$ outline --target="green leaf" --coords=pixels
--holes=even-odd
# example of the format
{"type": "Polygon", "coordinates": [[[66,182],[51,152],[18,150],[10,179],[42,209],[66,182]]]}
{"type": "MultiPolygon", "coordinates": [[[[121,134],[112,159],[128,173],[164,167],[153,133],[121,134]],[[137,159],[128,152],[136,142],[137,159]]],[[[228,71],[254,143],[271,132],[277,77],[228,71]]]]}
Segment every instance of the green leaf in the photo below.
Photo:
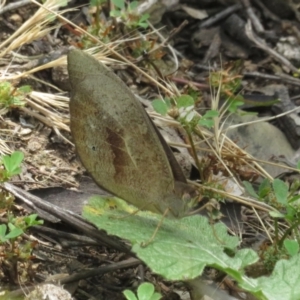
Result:
{"type": "Polygon", "coordinates": [[[23,234],[23,230],[20,228],[15,227],[15,228],[10,231],[6,236],[7,239],[14,239],[14,238],[18,237],[23,234]]]}
{"type": "Polygon", "coordinates": [[[19,91],[23,93],[29,93],[33,90],[32,89],[30,85],[23,85],[25,86],[20,86],[22,87],[18,88],[18,92],[19,91]]]}
{"type": "Polygon", "coordinates": [[[50,13],[46,15],[45,18],[46,20],[50,22],[54,22],[56,19],[56,15],[51,13],[50,13]]]}
{"type": "Polygon", "coordinates": [[[141,247],[141,243],[147,241],[152,235],[158,224],[161,220],[161,216],[146,212],[141,212],[136,213],[136,209],[119,199],[104,199],[99,197],[90,198],[89,205],[84,207],[83,216],[102,230],[106,230],[108,234],[116,235],[132,242],[132,251],[155,272],[170,280],[188,280],[199,276],[206,265],[211,266],[226,273],[236,280],[242,288],[252,293],[257,299],[288,300],[300,299],[300,257],[298,253],[289,260],[278,261],[271,276],[252,279],[244,275],[243,268],[257,261],[258,257],[254,250],[248,249],[235,251],[239,241],[234,237],[228,235],[226,228],[223,224],[210,225],[204,216],[192,216],[177,220],[165,218],[153,241],[145,248],[141,247]],[[234,256],[227,255],[225,249],[230,249],[231,253],[235,252],[234,256]],[[135,212],[136,214],[128,215],[135,212]]]}
{"type": "Polygon", "coordinates": [[[111,0],[114,5],[118,8],[122,10],[123,8],[124,10],[125,4],[125,0],[111,0]]]}
{"type": "Polygon", "coordinates": [[[299,200],[300,199],[300,195],[295,195],[297,196],[292,196],[294,197],[290,198],[288,202],[289,202],[290,205],[292,203],[299,200]]]}
{"type": "Polygon", "coordinates": [[[36,225],[40,225],[43,224],[43,220],[37,220],[38,215],[36,214],[32,214],[28,216],[26,216],[23,218],[25,222],[28,227],[36,225]]]}
{"type": "Polygon", "coordinates": [[[16,229],[14,228],[18,228],[13,224],[16,220],[16,218],[12,218],[10,223],[9,221],[8,223],[8,227],[10,231],[16,229]]]}
{"type": "Polygon", "coordinates": [[[194,100],[191,96],[187,95],[183,95],[181,96],[176,99],[177,103],[177,107],[179,108],[183,107],[187,107],[194,106],[194,100]]]}
{"type": "MultiPolygon", "coordinates": [[[[257,253],[253,251],[249,251],[249,249],[242,249],[235,254],[235,258],[239,258],[243,261],[242,262],[241,268],[243,268],[253,263],[257,258],[257,253]]],[[[236,275],[235,277],[237,277],[236,275]]]]}
{"type": "Polygon", "coordinates": [[[11,154],[11,158],[14,162],[14,165],[17,167],[19,167],[21,164],[24,158],[24,153],[20,151],[16,151],[11,154]]]}
{"type": "Polygon", "coordinates": [[[162,295],[158,293],[154,293],[151,298],[151,300],[160,300],[162,297],[162,295]]]}
{"type": "Polygon", "coordinates": [[[230,257],[224,251],[225,248],[235,250],[239,243],[238,238],[227,235],[227,229],[223,224],[219,223],[212,226],[204,216],[192,216],[180,219],[171,219],[165,218],[154,239],[146,248],[140,245],[148,241],[156,229],[158,224],[161,220],[162,216],[147,212],[141,212],[136,213],[136,209],[119,199],[109,200],[98,197],[90,198],[89,205],[84,207],[83,216],[88,220],[94,224],[100,229],[105,230],[110,234],[118,236],[124,239],[129,240],[132,244],[132,251],[143,261],[149,266],[151,270],[169,280],[185,280],[192,279],[200,275],[206,265],[213,266],[221,271],[230,272],[234,274],[239,274],[241,266],[244,266],[244,257],[248,264],[253,263],[258,259],[257,254],[251,249],[244,250],[236,257],[230,257]]]}
{"type": "Polygon", "coordinates": [[[297,164],[297,169],[300,170],[300,161],[298,161],[297,164]]]}
{"type": "Polygon", "coordinates": [[[205,119],[201,118],[198,122],[199,125],[202,126],[209,128],[212,128],[214,125],[214,121],[210,119],[205,119]]]}
{"type": "Polygon", "coordinates": [[[268,195],[271,191],[271,185],[269,180],[265,178],[262,182],[259,187],[258,194],[260,199],[262,199],[268,195]]]}
{"type": "Polygon", "coordinates": [[[243,181],[243,184],[245,188],[249,195],[257,199],[259,199],[259,197],[255,191],[251,183],[247,182],[248,181],[243,181]]]}
{"type": "Polygon", "coordinates": [[[96,6],[100,5],[99,4],[99,0],[90,0],[90,5],[91,7],[96,6]]]}
{"type": "Polygon", "coordinates": [[[113,17],[120,17],[122,15],[121,11],[115,10],[111,10],[110,12],[110,16],[113,17]]]}
{"type": "Polygon", "coordinates": [[[7,155],[3,156],[2,159],[4,165],[10,176],[12,176],[20,173],[21,171],[21,170],[20,166],[24,158],[24,154],[23,153],[19,151],[15,151],[15,152],[10,155],[12,156],[7,155]]]}
{"type": "Polygon", "coordinates": [[[173,104],[172,106],[172,102],[174,105],[174,101],[173,101],[169,98],[164,98],[164,101],[169,109],[172,108],[173,104]]]}
{"type": "Polygon", "coordinates": [[[101,6],[101,5],[106,3],[108,1],[106,0],[90,0],[90,6],[101,6]]]}
{"type": "Polygon", "coordinates": [[[202,116],[198,122],[198,123],[200,126],[204,126],[208,128],[212,128],[214,124],[214,120],[213,119],[219,115],[218,111],[214,110],[209,110],[202,116]]]}
{"type": "Polygon", "coordinates": [[[269,214],[271,217],[276,218],[285,218],[285,215],[277,211],[270,211],[269,214]]]}
{"type": "MultiPolygon", "coordinates": [[[[150,15],[147,13],[144,14],[140,17],[139,22],[140,23],[144,22],[149,19],[150,15]]],[[[146,22],[145,24],[148,26],[148,25],[146,22]]]]}
{"type": "Polygon", "coordinates": [[[290,256],[294,256],[299,253],[299,246],[298,242],[294,240],[290,240],[286,239],[285,241],[284,239],[284,245],[287,251],[290,256]]]}
{"type": "Polygon", "coordinates": [[[234,113],[237,112],[238,108],[243,105],[244,105],[244,102],[242,101],[230,100],[229,103],[228,110],[230,113],[234,113]]]}
{"type": "Polygon", "coordinates": [[[168,111],[168,106],[164,101],[159,99],[156,99],[152,101],[152,105],[154,110],[158,113],[162,115],[166,115],[168,111]]]}
{"type": "Polygon", "coordinates": [[[300,284],[299,286],[300,278],[300,256],[298,253],[289,260],[281,260],[277,262],[271,276],[267,277],[261,277],[257,279],[257,283],[262,289],[266,299],[275,300],[293,300],[300,299],[300,284]]]}
{"type": "Polygon", "coordinates": [[[125,290],[124,292],[123,290],[123,293],[127,300],[138,300],[137,298],[133,292],[129,290],[125,290]]]}
{"type": "MultiPolygon", "coordinates": [[[[286,208],[286,213],[284,217],[285,219],[290,221],[293,222],[294,222],[296,217],[298,219],[297,215],[298,213],[298,209],[297,209],[290,205],[289,204],[286,208]]],[[[297,221],[298,223],[298,220],[297,221]]]]}
{"type": "Polygon", "coordinates": [[[139,21],[138,26],[144,28],[144,29],[148,28],[149,24],[148,26],[148,23],[146,23],[139,21]]]}
{"type": "Polygon", "coordinates": [[[128,8],[130,12],[131,11],[135,10],[138,6],[138,1],[133,1],[129,4],[128,8]]]}
{"type": "Polygon", "coordinates": [[[0,87],[1,95],[2,93],[8,95],[6,94],[10,94],[10,92],[13,86],[12,85],[10,82],[5,81],[0,83],[0,87]]]}
{"type": "Polygon", "coordinates": [[[0,227],[0,240],[1,242],[5,242],[7,240],[6,236],[7,228],[6,224],[1,224],[0,227]]]}
{"type": "Polygon", "coordinates": [[[288,194],[289,192],[288,187],[286,183],[279,179],[274,179],[273,184],[272,182],[274,192],[276,197],[277,201],[282,204],[285,205],[289,202],[287,202],[288,194]]]}
{"type": "Polygon", "coordinates": [[[155,293],[155,290],[153,284],[147,282],[142,284],[138,287],[137,293],[138,297],[139,300],[150,300],[159,299],[163,296],[159,295],[161,294],[155,293]]]}
{"type": "Polygon", "coordinates": [[[203,116],[203,118],[214,118],[219,116],[219,112],[215,110],[210,110],[206,112],[203,116]]]}

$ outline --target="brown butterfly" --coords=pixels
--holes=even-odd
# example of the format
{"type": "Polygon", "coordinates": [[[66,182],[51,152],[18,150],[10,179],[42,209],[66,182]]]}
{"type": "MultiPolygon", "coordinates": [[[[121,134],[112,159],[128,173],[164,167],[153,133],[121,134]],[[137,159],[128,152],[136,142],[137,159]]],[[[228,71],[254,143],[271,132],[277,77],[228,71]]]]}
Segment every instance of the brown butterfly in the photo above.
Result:
{"type": "Polygon", "coordinates": [[[149,117],[140,103],[121,79],[96,59],[82,51],[73,48],[68,55],[68,69],[71,87],[70,112],[70,124],[72,136],[79,156],[84,166],[99,186],[111,193],[119,197],[138,208],[175,217],[181,217],[187,214],[190,200],[183,200],[185,193],[194,193],[194,189],[189,186],[171,150],[149,117]]]}

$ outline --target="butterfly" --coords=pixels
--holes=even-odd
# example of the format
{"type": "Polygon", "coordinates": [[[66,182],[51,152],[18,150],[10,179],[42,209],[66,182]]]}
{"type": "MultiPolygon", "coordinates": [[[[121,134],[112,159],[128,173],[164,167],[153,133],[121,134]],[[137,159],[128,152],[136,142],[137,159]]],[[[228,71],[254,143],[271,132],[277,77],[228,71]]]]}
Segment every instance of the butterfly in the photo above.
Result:
{"type": "Polygon", "coordinates": [[[179,218],[187,214],[191,199],[185,195],[194,194],[195,190],[188,185],[182,171],[171,150],[140,103],[123,81],[104,65],[88,54],[78,49],[71,49],[68,54],[68,70],[71,89],[70,104],[70,128],[77,152],[82,163],[97,184],[105,190],[140,209],[179,218]]]}

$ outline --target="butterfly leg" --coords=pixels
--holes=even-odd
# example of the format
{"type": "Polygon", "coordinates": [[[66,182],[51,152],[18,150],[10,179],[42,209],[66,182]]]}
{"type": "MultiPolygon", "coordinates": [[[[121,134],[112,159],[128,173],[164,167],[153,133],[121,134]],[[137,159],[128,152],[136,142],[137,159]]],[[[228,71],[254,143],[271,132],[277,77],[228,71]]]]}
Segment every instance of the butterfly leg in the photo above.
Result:
{"type": "Polygon", "coordinates": [[[147,247],[150,243],[152,243],[159,229],[163,223],[163,222],[169,211],[169,208],[167,208],[162,216],[162,217],[155,230],[152,235],[148,241],[144,242],[141,243],[141,247],[143,248],[147,247]]]}

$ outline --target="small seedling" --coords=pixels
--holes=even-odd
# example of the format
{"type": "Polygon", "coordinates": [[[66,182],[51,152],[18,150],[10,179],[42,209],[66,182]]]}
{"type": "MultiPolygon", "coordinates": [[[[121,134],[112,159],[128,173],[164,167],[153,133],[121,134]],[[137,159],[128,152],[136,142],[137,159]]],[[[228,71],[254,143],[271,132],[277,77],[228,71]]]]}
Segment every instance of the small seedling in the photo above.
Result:
{"type": "MultiPolygon", "coordinates": [[[[137,15],[136,9],[139,2],[133,1],[127,4],[126,0],[114,0],[110,2],[114,5],[114,9],[110,11],[110,19],[99,19],[102,12],[108,10],[105,7],[108,1],[104,0],[90,0],[90,7],[97,9],[93,14],[94,17],[91,26],[87,27],[86,30],[89,34],[101,39],[102,42],[107,43],[115,41],[116,37],[120,35],[120,29],[119,22],[124,25],[120,27],[123,35],[127,28],[132,34],[134,30],[145,29],[148,27],[147,19],[150,18],[148,14],[137,15]]],[[[127,48],[131,49],[134,57],[138,57],[142,55],[142,53],[147,52],[152,48],[152,44],[146,37],[146,40],[142,39],[135,39],[127,43],[127,48]]],[[[88,48],[95,46],[96,41],[87,36],[84,35],[81,40],[81,47],[88,48]]]]}
{"type": "Polygon", "coordinates": [[[125,290],[123,293],[125,296],[127,300],[158,300],[162,298],[162,295],[156,292],[154,287],[153,284],[149,283],[143,283],[138,287],[137,294],[136,296],[132,291],[128,290],[125,290]]]}
{"type": "Polygon", "coordinates": [[[6,155],[2,157],[2,162],[5,168],[2,173],[2,177],[4,180],[4,181],[11,178],[12,176],[17,175],[21,173],[21,164],[24,158],[24,154],[23,153],[19,151],[16,151],[10,155],[6,155]]]}
{"type": "Polygon", "coordinates": [[[198,125],[204,127],[209,128],[213,127],[215,120],[219,115],[218,111],[214,110],[209,110],[202,116],[196,112],[195,107],[195,101],[193,97],[189,95],[183,95],[174,99],[156,99],[151,102],[155,111],[163,115],[167,114],[179,121],[186,132],[188,137],[189,142],[191,146],[194,159],[200,172],[201,179],[205,178],[202,171],[204,169],[204,165],[199,161],[196,149],[194,143],[192,133],[196,133],[198,135],[202,135],[200,131],[196,129],[198,125]]]}
{"type": "Polygon", "coordinates": [[[187,95],[183,95],[173,100],[167,98],[162,100],[160,99],[156,99],[152,101],[152,105],[155,111],[162,115],[168,114],[176,119],[185,127],[188,125],[189,128],[193,128],[197,125],[203,126],[208,128],[212,127],[214,123],[213,119],[218,116],[218,112],[214,110],[210,110],[206,112],[202,117],[195,111],[194,104],[195,106],[194,100],[191,96],[187,95]]]}
{"type": "Polygon", "coordinates": [[[298,227],[300,223],[300,208],[299,203],[300,195],[296,194],[296,191],[299,190],[300,184],[297,180],[293,182],[290,187],[283,181],[278,178],[271,182],[265,178],[260,185],[257,192],[249,182],[243,182],[247,192],[253,197],[270,205],[277,209],[277,211],[271,211],[270,216],[275,220],[275,251],[280,252],[283,250],[283,245],[289,257],[299,253],[299,245],[300,237],[298,231],[298,227]],[[288,224],[288,228],[283,233],[279,235],[278,227],[278,223],[281,218],[288,224]],[[290,237],[294,237],[296,240],[290,240],[290,237]]]}
{"type": "Polygon", "coordinates": [[[129,28],[130,29],[142,28],[147,29],[148,25],[147,21],[149,17],[149,14],[143,14],[140,16],[134,11],[136,10],[138,5],[138,1],[133,1],[129,3],[127,6],[125,0],[112,0],[112,3],[115,5],[116,9],[110,12],[110,16],[115,17],[119,17],[124,22],[125,26],[129,28]]]}
{"type": "Polygon", "coordinates": [[[11,83],[7,82],[3,82],[1,83],[0,84],[0,107],[8,109],[17,107],[24,106],[26,102],[24,101],[27,94],[31,92],[31,87],[29,86],[23,86],[19,88],[15,88],[11,83]]]}
{"type": "Polygon", "coordinates": [[[234,68],[230,67],[226,70],[215,72],[211,72],[209,78],[209,83],[212,89],[217,89],[219,92],[218,98],[227,100],[223,106],[224,110],[228,111],[231,113],[236,113],[239,107],[244,104],[244,98],[240,95],[234,95],[241,87],[241,77],[234,68]]]}
{"type": "MultiPolygon", "coordinates": [[[[6,211],[7,219],[7,224],[0,224],[0,243],[2,251],[1,256],[0,265],[2,269],[7,271],[7,275],[11,282],[16,283],[18,278],[12,278],[12,274],[18,275],[17,274],[11,270],[18,270],[18,262],[22,261],[22,262],[30,260],[32,250],[35,245],[31,242],[23,242],[20,238],[30,227],[43,224],[43,220],[37,220],[37,214],[32,214],[28,216],[16,217],[13,212],[14,197],[4,190],[0,191],[1,207],[2,212],[6,211]]],[[[0,170],[1,182],[7,181],[12,177],[21,173],[21,166],[24,156],[23,152],[17,151],[10,155],[6,155],[1,158],[2,167],[0,170]]]]}
{"type": "Polygon", "coordinates": [[[0,242],[3,243],[16,238],[22,234],[23,232],[23,230],[14,226],[10,222],[10,230],[8,233],[8,229],[6,224],[1,224],[0,227],[0,242]]]}
{"type": "Polygon", "coordinates": [[[285,240],[284,241],[284,246],[287,252],[291,257],[294,256],[299,253],[299,245],[298,241],[293,240],[289,240],[287,239],[285,240]]]}

